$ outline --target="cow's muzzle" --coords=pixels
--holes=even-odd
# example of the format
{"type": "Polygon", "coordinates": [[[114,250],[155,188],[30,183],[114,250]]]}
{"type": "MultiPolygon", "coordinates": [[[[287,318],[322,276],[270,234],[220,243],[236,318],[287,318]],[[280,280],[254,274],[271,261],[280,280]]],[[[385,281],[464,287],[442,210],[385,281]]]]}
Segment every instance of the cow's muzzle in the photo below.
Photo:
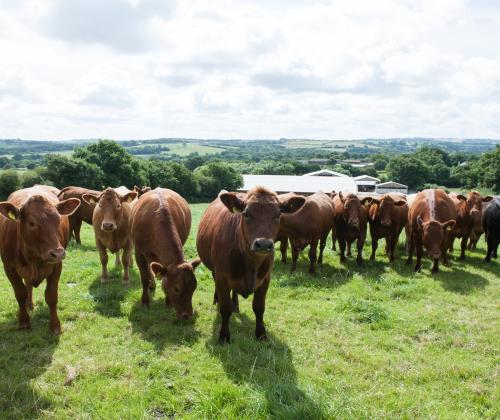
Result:
{"type": "Polygon", "coordinates": [[[251,250],[253,252],[261,254],[267,254],[271,252],[274,248],[274,241],[270,239],[262,238],[259,238],[255,239],[252,245],[251,250]]]}
{"type": "Polygon", "coordinates": [[[55,264],[61,262],[65,257],[65,250],[63,247],[59,247],[49,251],[45,256],[44,261],[50,264],[55,264]]]}
{"type": "Polygon", "coordinates": [[[101,230],[107,232],[112,232],[116,230],[116,224],[111,222],[103,222],[101,225],[101,230]]]}

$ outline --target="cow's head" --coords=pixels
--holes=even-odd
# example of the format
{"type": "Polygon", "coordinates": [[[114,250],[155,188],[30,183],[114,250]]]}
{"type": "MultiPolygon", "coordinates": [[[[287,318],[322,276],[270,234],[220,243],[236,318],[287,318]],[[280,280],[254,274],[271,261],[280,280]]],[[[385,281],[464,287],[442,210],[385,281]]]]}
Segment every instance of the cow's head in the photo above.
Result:
{"type": "Polygon", "coordinates": [[[394,200],[394,198],[389,195],[384,195],[379,198],[372,198],[371,204],[375,210],[371,212],[371,220],[379,220],[381,225],[386,227],[391,226],[393,220],[396,207],[404,206],[406,203],[406,201],[402,199],[394,200]]]}
{"type": "Polygon", "coordinates": [[[151,187],[147,186],[140,187],[136,186],[134,186],[134,191],[137,192],[138,196],[139,197],[148,192],[151,191],[151,187]]]}
{"type": "Polygon", "coordinates": [[[470,216],[472,220],[474,225],[480,226],[481,224],[482,206],[483,202],[487,202],[491,201],[494,197],[487,195],[489,196],[482,197],[480,193],[476,191],[470,191],[467,195],[467,197],[459,193],[456,197],[460,200],[466,203],[466,211],[470,216]]]}
{"type": "Polygon", "coordinates": [[[44,196],[36,195],[31,197],[19,208],[8,201],[0,203],[0,214],[4,217],[8,218],[19,224],[20,234],[24,249],[33,257],[52,264],[61,262],[65,257],[65,250],[60,241],[59,232],[59,227],[62,216],[68,216],[78,209],[81,200],[74,198],[61,201],[55,205],[51,204],[44,196]]]}
{"type": "Polygon", "coordinates": [[[305,202],[305,198],[297,195],[285,197],[280,199],[277,194],[261,187],[249,191],[246,195],[233,192],[228,192],[224,191],[219,194],[219,198],[231,213],[241,213],[241,223],[242,233],[247,246],[254,257],[261,257],[269,255],[274,249],[274,241],[277,237],[280,223],[280,216],[284,213],[293,213],[300,209],[305,202]]]}
{"type": "Polygon", "coordinates": [[[360,217],[363,206],[371,203],[372,199],[371,197],[366,197],[360,200],[356,195],[351,193],[345,196],[340,191],[337,195],[343,206],[342,215],[344,219],[348,225],[354,228],[359,228],[360,224],[360,217]]]}
{"type": "Polygon", "coordinates": [[[191,318],[193,314],[192,299],[193,294],[197,286],[197,281],[194,272],[196,268],[200,263],[200,259],[196,259],[190,262],[184,262],[180,264],[171,264],[166,267],[157,262],[152,262],[150,267],[155,276],[162,278],[162,287],[169,301],[176,312],[177,318],[186,320],[191,318]]]}
{"type": "Polygon", "coordinates": [[[456,220],[450,220],[444,223],[434,220],[430,220],[425,223],[419,215],[417,218],[417,223],[422,232],[422,236],[423,244],[432,259],[437,260],[442,257],[442,250],[444,242],[447,238],[447,231],[451,230],[455,226],[456,220]]]}
{"type": "Polygon", "coordinates": [[[100,229],[105,232],[112,232],[116,230],[119,224],[123,214],[122,203],[131,203],[137,196],[137,192],[129,192],[123,196],[119,195],[116,191],[111,188],[108,188],[99,195],[88,193],[83,195],[82,198],[86,203],[91,204],[97,203],[102,215],[102,220],[100,229]]]}

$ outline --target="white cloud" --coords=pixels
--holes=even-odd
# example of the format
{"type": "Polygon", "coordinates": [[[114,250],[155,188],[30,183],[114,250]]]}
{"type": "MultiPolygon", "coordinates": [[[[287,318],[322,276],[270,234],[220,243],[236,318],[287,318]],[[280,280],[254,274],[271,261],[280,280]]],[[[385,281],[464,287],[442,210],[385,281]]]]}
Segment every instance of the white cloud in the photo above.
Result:
{"type": "Polygon", "coordinates": [[[0,0],[0,137],[49,138],[143,138],[161,136],[254,138],[291,137],[352,138],[382,136],[499,137],[500,113],[500,51],[496,46],[500,38],[500,8],[491,2],[451,0],[308,1],[260,0],[249,2],[238,0],[46,0],[0,0]]]}

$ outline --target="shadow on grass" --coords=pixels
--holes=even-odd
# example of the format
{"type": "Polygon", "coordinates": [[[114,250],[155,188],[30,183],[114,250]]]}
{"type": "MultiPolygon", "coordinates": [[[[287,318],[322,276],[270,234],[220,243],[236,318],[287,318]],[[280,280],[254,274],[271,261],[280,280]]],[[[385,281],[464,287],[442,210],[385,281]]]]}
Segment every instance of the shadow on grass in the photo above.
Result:
{"type": "Polygon", "coordinates": [[[468,294],[476,290],[485,288],[490,283],[487,279],[479,275],[453,267],[451,271],[441,271],[433,276],[435,279],[441,282],[444,289],[461,294],[468,294]]]}
{"type": "Polygon", "coordinates": [[[110,279],[108,283],[101,283],[101,277],[99,274],[89,286],[89,292],[93,299],[96,311],[105,316],[110,317],[120,317],[124,315],[121,308],[122,303],[133,290],[140,287],[140,282],[131,270],[130,277],[130,281],[129,285],[122,285],[122,271],[114,268],[109,271],[109,277],[110,279]]]}
{"type": "Polygon", "coordinates": [[[68,246],[69,251],[70,250],[87,251],[97,252],[96,245],[94,244],[89,244],[83,243],[79,245],[73,240],[71,240],[68,246]]]}
{"type": "Polygon", "coordinates": [[[133,306],[129,316],[129,320],[135,333],[139,333],[143,339],[153,343],[157,352],[163,351],[167,344],[191,344],[197,341],[200,334],[198,330],[195,328],[197,316],[196,310],[192,319],[187,321],[177,319],[173,308],[167,307],[161,290],[156,292],[158,295],[162,294],[161,299],[154,299],[154,295],[151,296],[151,301],[150,308],[143,308],[140,302],[136,302],[133,306]]]}
{"type": "Polygon", "coordinates": [[[31,382],[41,376],[51,365],[54,352],[59,342],[59,338],[50,333],[48,326],[50,321],[47,307],[31,312],[32,331],[18,330],[17,325],[17,314],[12,313],[12,319],[0,324],[0,352],[3,356],[0,360],[0,417],[16,419],[25,418],[39,418],[46,414],[45,411],[50,409],[52,405],[51,401],[42,396],[36,386],[33,386],[31,382]]]}
{"type": "Polygon", "coordinates": [[[214,318],[212,337],[206,344],[207,350],[219,359],[228,378],[237,385],[246,384],[264,394],[266,399],[265,414],[270,418],[323,418],[327,417],[323,406],[300,389],[297,380],[297,373],[293,365],[293,357],[292,352],[285,342],[278,339],[269,329],[267,330],[268,342],[260,342],[254,339],[255,322],[244,314],[236,314],[231,317],[230,327],[232,343],[222,346],[217,343],[220,324],[220,316],[214,318]]]}

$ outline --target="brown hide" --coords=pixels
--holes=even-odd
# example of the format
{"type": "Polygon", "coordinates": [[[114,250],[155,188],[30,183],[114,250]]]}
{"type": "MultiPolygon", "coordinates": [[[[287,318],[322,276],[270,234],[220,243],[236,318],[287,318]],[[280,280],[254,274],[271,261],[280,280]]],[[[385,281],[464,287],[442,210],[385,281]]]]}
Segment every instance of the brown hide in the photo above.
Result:
{"type": "Polygon", "coordinates": [[[30,328],[30,320],[27,310],[33,307],[32,296],[32,286],[37,287],[43,280],[47,278],[47,286],[45,296],[50,312],[50,328],[53,333],[60,334],[61,328],[57,313],[58,283],[62,268],[62,261],[65,256],[65,249],[69,240],[69,227],[68,216],[78,208],[80,201],[74,198],[63,201],[59,201],[52,187],[42,186],[37,186],[13,192],[7,202],[0,203],[0,250],[5,272],[14,289],[19,306],[19,324],[21,328],[30,328]]]}
{"type": "Polygon", "coordinates": [[[233,308],[230,292],[241,294],[246,298],[253,293],[253,307],[256,318],[256,338],[266,340],[266,333],[263,320],[266,295],[270,280],[274,257],[274,241],[278,234],[281,214],[297,211],[304,203],[304,197],[293,197],[281,202],[275,193],[259,186],[245,194],[222,192],[207,208],[200,221],[197,238],[197,251],[204,265],[211,270],[215,280],[216,294],[222,319],[222,324],[219,335],[219,343],[230,341],[229,321],[233,308]]]}
{"type": "Polygon", "coordinates": [[[449,245],[450,231],[456,223],[456,209],[453,202],[446,192],[440,189],[429,189],[418,193],[412,203],[409,213],[409,252],[407,264],[411,264],[414,250],[416,250],[417,258],[415,271],[419,271],[421,267],[421,261],[424,247],[428,252],[429,256],[433,259],[434,263],[432,271],[437,272],[439,268],[439,259],[442,258],[444,263],[448,265],[447,254],[447,250],[449,245]]]}
{"type": "Polygon", "coordinates": [[[142,305],[149,307],[150,300],[149,289],[154,287],[154,280],[151,276],[151,270],[157,275],[162,276],[162,287],[165,293],[165,301],[167,305],[172,305],[175,310],[178,319],[189,319],[193,316],[192,297],[197,285],[194,271],[200,262],[199,258],[189,263],[184,259],[183,246],[187,239],[191,228],[191,213],[187,202],[178,194],[172,190],[158,188],[144,194],[134,207],[131,218],[131,234],[135,249],[136,261],[140,271],[143,288],[142,305]]]}

